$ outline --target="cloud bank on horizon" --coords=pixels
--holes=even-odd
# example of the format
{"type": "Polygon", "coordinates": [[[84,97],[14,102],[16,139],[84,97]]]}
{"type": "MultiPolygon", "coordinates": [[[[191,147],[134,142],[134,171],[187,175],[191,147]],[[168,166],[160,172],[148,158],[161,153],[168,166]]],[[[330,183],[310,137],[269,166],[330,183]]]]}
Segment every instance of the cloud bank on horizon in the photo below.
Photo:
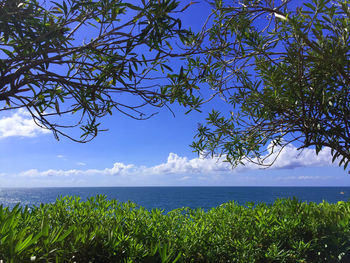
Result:
{"type": "MultiPolygon", "coordinates": [[[[317,175],[309,175],[277,176],[272,174],[263,176],[258,175],[259,166],[249,163],[232,168],[230,164],[223,161],[223,158],[196,158],[190,159],[186,157],[182,157],[174,153],[170,153],[165,163],[152,166],[139,166],[117,162],[111,168],[99,169],[81,169],[59,170],[52,169],[41,171],[34,169],[27,170],[11,176],[13,178],[33,182],[28,184],[51,186],[89,186],[93,185],[100,186],[145,186],[153,185],[157,186],[172,185],[227,185],[227,183],[238,185],[262,184],[270,182],[270,184],[291,182],[297,180],[305,182],[313,182],[322,179],[329,179],[333,176],[327,177],[321,177],[317,175]],[[248,174],[255,170],[256,175],[248,174]]],[[[325,148],[317,156],[314,150],[310,149],[304,149],[301,153],[294,145],[289,145],[282,150],[279,157],[274,164],[268,171],[277,171],[281,169],[291,169],[302,167],[318,167],[331,165],[330,150],[325,148]]],[[[3,174],[3,178],[10,178],[3,174]]]]}
{"type": "MultiPolygon", "coordinates": [[[[32,169],[13,174],[0,174],[0,185],[5,186],[107,186],[180,185],[247,185],[286,184],[294,182],[306,182],[317,183],[321,180],[332,180],[332,175],[322,176],[315,174],[305,174],[299,175],[295,172],[288,176],[276,174],[276,171],[287,171],[305,167],[333,167],[331,160],[331,152],[329,148],[324,148],[317,156],[314,149],[306,149],[299,151],[294,145],[288,145],[282,150],[273,166],[268,169],[262,177],[261,168],[251,162],[234,168],[228,163],[224,161],[225,157],[203,158],[199,157],[190,159],[180,156],[175,153],[170,153],[166,161],[155,166],[140,166],[116,162],[112,167],[101,169],[82,169],[88,164],[84,162],[77,162],[78,169],[50,169],[42,171],[36,169],[32,169]]],[[[19,110],[9,117],[0,118],[0,139],[13,136],[34,137],[51,132],[37,126],[24,110],[19,110]]],[[[69,157],[57,154],[57,158],[64,159],[69,157]]],[[[274,159],[274,154],[266,159],[268,161],[274,159]]]]}
{"type": "MultiPolygon", "coordinates": [[[[200,157],[189,159],[186,157],[182,157],[174,153],[170,153],[166,162],[153,166],[137,166],[133,164],[126,164],[118,162],[114,163],[113,167],[102,169],[89,169],[83,170],[79,169],[63,170],[57,170],[51,169],[44,171],[40,171],[33,169],[19,173],[18,176],[29,177],[43,177],[85,175],[129,176],[143,175],[147,176],[156,175],[167,175],[174,174],[178,175],[219,174],[234,174],[246,172],[250,170],[262,169],[258,165],[251,163],[246,163],[246,165],[240,165],[236,167],[232,167],[228,162],[225,162],[223,157],[205,158],[200,157]]],[[[301,167],[316,166],[332,166],[330,149],[326,148],[316,155],[314,149],[305,149],[300,152],[294,145],[287,145],[281,152],[275,163],[269,169],[292,169],[301,167]]]]}

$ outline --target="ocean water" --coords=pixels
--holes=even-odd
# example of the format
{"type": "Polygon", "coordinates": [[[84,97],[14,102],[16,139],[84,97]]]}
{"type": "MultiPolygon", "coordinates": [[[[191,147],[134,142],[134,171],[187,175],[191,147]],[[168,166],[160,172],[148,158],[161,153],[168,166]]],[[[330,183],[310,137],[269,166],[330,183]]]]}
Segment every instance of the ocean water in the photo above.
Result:
{"type": "Polygon", "coordinates": [[[74,195],[79,196],[84,200],[89,197],[99,194],[106,195],[108,199],[116,199],[122,202],[131,201],[148,209],[157,208],[163,209],[166,212],[178,208],[184,207],[209,209],[233,200],[241,204],[248,202],[259,202],[272,203],[278,198],[282,198],[295,197],[302,201],[321,203],[324,200],[328,202],[333,203],[350,199],[350,187],[81,187],[75,188],[71,188],[0,188],[0,205],[12,207],[18,203],[24,206],[37,206],[43,203],[47,203],[54,202],[59,196],[70,196],[74,195]]]}

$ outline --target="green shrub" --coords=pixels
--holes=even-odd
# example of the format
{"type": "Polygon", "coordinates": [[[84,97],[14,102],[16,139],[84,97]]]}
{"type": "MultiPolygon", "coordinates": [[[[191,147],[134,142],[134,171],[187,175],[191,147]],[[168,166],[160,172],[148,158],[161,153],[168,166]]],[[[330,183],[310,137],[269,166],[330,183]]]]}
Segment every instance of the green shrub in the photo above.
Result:
{"type": "Polygon", "coordinates": [[[98,262],[150,262],[155,263],[180,262],[250,262],[350,262],[350,202],[339,202],[333,205],[325,202],[319,204],[301,202],[295,199],[278,199],[271,206],[263,203],[255,204],[249,203],[243,206],[230,202],[207,211],[200,209],[192,210],[188,208],[177,209],[165,214],[162,210],[156,209],[149,211],[130,202],[122,204],[115,200],[107,200],[105,196],[97,196],[84,201],[77,197],[62,197],[52,204],[43,204],[38,207],[29,208],[18,205],[12,209],[0,205],[0,258],[4,263],[31,262],[98,262]]]}

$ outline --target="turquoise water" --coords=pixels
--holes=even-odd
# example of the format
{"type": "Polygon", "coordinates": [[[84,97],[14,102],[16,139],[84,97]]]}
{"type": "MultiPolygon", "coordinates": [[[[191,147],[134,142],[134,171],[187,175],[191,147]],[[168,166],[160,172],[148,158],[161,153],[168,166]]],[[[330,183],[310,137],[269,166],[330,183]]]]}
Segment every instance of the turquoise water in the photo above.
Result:
{"type": "Polygon", "coordinates": [[[60,196],[73,195],[79,196],[83,199],[100,194],[106,195],[108,199],[116,199],[122,202],[132,201],[148,209],[159,208],[168,211],[182,207],[210,209],[229,201],[233,200],[241,204],[248,202],[261,202],[272,203],[276,198],[291,197],[297,197],[299,200],[318,203],[324,200],[333,203],[350,199],[350,187],[85,187],[79,188],[4,188],[0,189],[0,204],[11,207],[18,203],[30,206],[53,202],[60,196]]]}

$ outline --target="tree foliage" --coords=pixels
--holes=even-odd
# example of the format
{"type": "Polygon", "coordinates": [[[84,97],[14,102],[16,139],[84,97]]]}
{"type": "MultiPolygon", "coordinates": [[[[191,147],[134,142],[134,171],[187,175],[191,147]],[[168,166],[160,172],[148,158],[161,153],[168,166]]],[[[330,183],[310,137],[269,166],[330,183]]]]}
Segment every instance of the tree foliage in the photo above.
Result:
{"type": "Polygon", "coordinates": [[[232,111],[228,114],[215,110],[210,114],[205,125],[200,125],[197,136],[197,141],[192,145],[198,152],[223,155],[233,164],[243,163],[246,159],[262,165],[271,165],[282,149],[290,143],[296,144],[299,148],[314,147],[317,154],[325,147],[331,148],[333,159],[346,168],[350,160],[350,19],[349,1],[343,0],[278,1],[268,0],[222,1],[218,0],[213,3],[213,11],[201,33],[197,35],[197,42],[192,48],[205,55],[188,57],[186,76],[197,83],[208,83],[216,95],[220,96],[231,106],[232,111]]]}
{"type": "Polygon", "coordinates": [[[96,136],[99,130],[99,119],[115,110],[134,118],[143,119],[151,117],[142,110],[148,106],[161,107],[176,101],[193,109],[202,101],[192,93],[199,86],[209,85],[215,96],[220,96],[233,109],[228,115],[215,109],[208,117],[206,125],[200,125],[196,141],[192,145],[198,152],[224,156],[233,164],[242,163],[246,159],[262,165],[271,165],[282,149],[290,143],[298,144],[299,149],[314,147],[317,154],[326,146],[332,149],[333,161],[337,160],[345,169],[350,160],[350,101],[349,88],[350,80],[349,63],[350,15],[348,0],[310,0],[302,2],[289,0],[278,2],[272,0],[212,1],[213,10],[202,31],[195,36],[190,32],[181,28],[181,20],[175,15],[190,6],[192,2],[181,9],[178,2],[170,0],[142,0],[137,4],[121,1],[65,0],[44,5],[35,0],[0,0],[0,111],[26,107],[38,125],[53,131],[57,139],[61,134],[79,142],[89,141],[96,136]],[[187,61],[178,74],[172,72],[172,58],[187,55],[187,61]],[[65,129],[80,126],[83,131],[80,138],[73,138],[65,129]],[[185,44],[191,46],[180,53],[174,51],[173,44],[185,44]],[[65,114],[68,118],[56,118],[65,114]]]}
{"type": "Polygon", "coordinates": [[[144,119],[152,116],[144,113],[142,108],[148,105],[160,108],[170,102],[178,101],[180,104],[195,105],[200,101],[176,84],[178,80],[178,74],[169,74],[170,83],[161,85],[159,79],[172,71],[169,58],[176,56],[171,45],[175,43],[179,44],[187,42],[191,36],[190,32],[181,28],[181,21],[175,17],[176,13],[185,10],[186,6],[179,10],[178,2],[171,0],[143,0],[134,5],[133,1],[111,0],[94,1],[90,0],[66,0],[48,3],[34,0],[0,0],[0,111],[22,108],[26,108],[39,126],[52,130],[56,138],[62,135],[82,143],[93,139],[100,129],[98,119],[115,110],[137,119],[144,119]],[[83,131],[80,138],[72,137],[65,128],[80,126],[83,131]],[[66,115],[66,118],[57,118],[57,115],[66,115]]]}

